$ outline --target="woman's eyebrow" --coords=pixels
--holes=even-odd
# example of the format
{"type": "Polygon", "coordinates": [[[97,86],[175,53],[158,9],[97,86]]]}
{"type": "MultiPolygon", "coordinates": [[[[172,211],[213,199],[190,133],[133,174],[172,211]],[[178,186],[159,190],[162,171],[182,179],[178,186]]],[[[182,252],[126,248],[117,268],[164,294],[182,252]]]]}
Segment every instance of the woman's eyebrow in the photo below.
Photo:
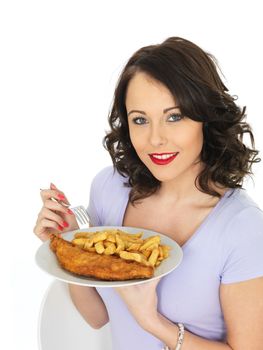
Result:
{"type": "MultiPolygon", "coordinates": [[[[131,110],[128,114],[127,116],[131,115],[129,114],[136,112],[134,113],[139,113],[145,115],[147,114],[143,111],[139,110],[131,110]]],[[[165,113],[169,111],[170,110],[177,108],[179,108],[179,106],[173,106],[175,107],[170,107],[163,110],[163,113],[165,113]]]]}

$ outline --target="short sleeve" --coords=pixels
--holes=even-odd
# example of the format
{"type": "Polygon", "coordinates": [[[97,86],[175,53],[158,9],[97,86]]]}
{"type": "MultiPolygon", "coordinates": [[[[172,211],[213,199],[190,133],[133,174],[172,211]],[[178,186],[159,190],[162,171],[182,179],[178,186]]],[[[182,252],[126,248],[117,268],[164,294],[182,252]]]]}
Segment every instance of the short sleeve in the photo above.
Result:
{"type": "Polygon", "coordinates": [[[224,235],[225,242],[224,243],[221,280],[222,283],[226,284],[239,282],[262,276],[263,276],[263,212],[257,207],[249,207],[244,209],[234,217],[226,228],[224,235]]]}
{"type": "Polygon", "coordinates": [[[89,203],[87,208],[87,212],[90,220],[90,224],[93,226],[102,226],[103,218],[102,219],[103,213],[103,202],[104,202],[102,197],[104,190],[105,184],[110,174],[112,174],[112,167],[107,167],[103,169],[92,179],[90,190],[89,203]]]}

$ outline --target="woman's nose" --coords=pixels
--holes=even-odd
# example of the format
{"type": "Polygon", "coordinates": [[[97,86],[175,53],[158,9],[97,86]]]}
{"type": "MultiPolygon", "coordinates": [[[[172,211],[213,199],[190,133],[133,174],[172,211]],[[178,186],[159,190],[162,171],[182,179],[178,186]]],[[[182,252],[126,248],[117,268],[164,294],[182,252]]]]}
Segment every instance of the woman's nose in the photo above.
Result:
{"type": "Polygon", "coordinates": [[[151,126],[149,138],[150,143],[155,147],[166,143],[166,138],[165,133],[162,127],[158,125],[154,126],[151,126]]]}

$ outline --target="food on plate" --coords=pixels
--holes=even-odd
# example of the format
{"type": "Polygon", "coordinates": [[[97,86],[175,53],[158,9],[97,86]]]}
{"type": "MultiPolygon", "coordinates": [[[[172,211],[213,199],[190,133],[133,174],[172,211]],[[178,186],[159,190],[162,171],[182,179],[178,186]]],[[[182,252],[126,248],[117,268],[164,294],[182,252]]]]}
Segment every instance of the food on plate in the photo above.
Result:
{"type": "Polygon", "coordinates": [[[145,239],[142,238],[143,232],[133,234],[117,229],[108,229],[103,231],[89,232],[77,232],[71,242],[65,240],[54,235],[51,236],[50,247],[55,253],[59,262],[63,268],[75,274],[93,277],[104,280],[126,280],[152,277],[154,273],[154,268],[160,265],[163,260],[169,256],[170,246],[160,244],[160,235],[151,236],[145,239]]]}
{"type": "Polygon", "coordinates": [[[117,255],[111,255],[99,254],[94,251],[86,251],[71,242],[65,240],[54,235],[52,235],[50,239],[51,241],[50,246],[56,255],[59,262],[63,268],[75,274],[91,277],[94,277],[103,280],[127,280],[145,278],[149,278],[153,276],[154,271],[154,267],[144,265],[135,261],[127,260],[121,258],[117,255]]]}
{"type": "Polygon", "coordinates": [[[88,232],[79,232],[75,233],[72,243],[85,250],[91,252],[97,252],[98,254],[113,255],[118,255],[121,259],[136,261],[146,266],[151,266],[155,267],[160,265],[161,261],[168,257],[169,255],[170,246],[160,244],[161,239],[159,235],[151,236],[145,239],[142,238],[143,232],[136,233],[134,234],[128,233],[119,229],[108,229],[104,231],[88,232]]]}

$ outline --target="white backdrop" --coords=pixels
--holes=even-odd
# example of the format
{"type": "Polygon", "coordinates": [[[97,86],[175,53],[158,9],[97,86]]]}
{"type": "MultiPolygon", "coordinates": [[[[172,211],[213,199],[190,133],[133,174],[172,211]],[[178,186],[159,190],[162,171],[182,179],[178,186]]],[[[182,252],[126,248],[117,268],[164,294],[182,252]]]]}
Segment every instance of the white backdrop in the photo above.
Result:
{"type": "MultiPolygon", "coordinates": [[[[191,40],[216,56],[223,71],[231,94],[239,95],[238,104],[247,106],[248,119],[254,130],[257,148],[263,151],[262,126],[262,98],[263,60],[261,32],[263,28],[259,1],[161,1],[69,1],[65,0],[23,1],[6,0],[0,2],[0,112],[1,120],[0,133],[1,167],[1,251],[0,255],[1,279],[1,306],[0,313],[2,329],[0,349],[37,349],[37,322],[39,309],[43,295],[52,279],[35,265],[34,255],[40,243],[32,232],[40,206],[39,187],[46,188],[51,181],[65,192],[73,205],[82,204],[87,205],[91,178],[103,167],[110,164],[111,160],[102,146],[102,139],[107,128],[107,117],[113,94],[114,87],[121,69],[131,54],[141,46],[158,43],[170,36],[181,36],[191,40]]],[[[262,164],[255,165],[256,175],[253,181],[246,182],[246,187],[253,198],[263,207],[262,192],[262,164]]]]}

